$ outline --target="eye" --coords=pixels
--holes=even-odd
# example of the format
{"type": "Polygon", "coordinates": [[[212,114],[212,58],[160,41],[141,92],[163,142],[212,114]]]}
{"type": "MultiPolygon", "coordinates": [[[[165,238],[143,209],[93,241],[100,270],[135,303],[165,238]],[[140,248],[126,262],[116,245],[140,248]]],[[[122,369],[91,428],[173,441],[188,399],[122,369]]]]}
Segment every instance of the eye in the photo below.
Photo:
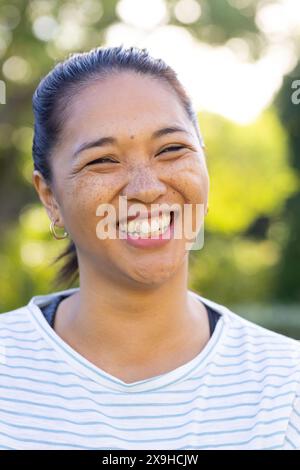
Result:
{"type": "Polygon", "coordinates": [[[163,153],[167,151],[175,151],[185,148],[184,146],[171,146],[169,147],[168,147],[161,151],[160,153],[163,153]]]}
{"type": "Polygon", "coordinates": [[[97,163],[108,163],[112,162],[113,163],[118,163],[109,157],[103,157],[96,159],[86,164],[89,165],[97,163]]]}

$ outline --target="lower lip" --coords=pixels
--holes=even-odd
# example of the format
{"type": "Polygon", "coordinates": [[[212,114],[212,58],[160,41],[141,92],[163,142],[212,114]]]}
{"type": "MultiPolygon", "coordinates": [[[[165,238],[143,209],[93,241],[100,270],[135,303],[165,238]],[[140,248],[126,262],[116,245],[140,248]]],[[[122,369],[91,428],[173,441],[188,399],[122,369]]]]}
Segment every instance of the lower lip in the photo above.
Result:
{"type": "Polygon", "coordinates": [[[172,220],[166,231],[162,234],[157,235],[150,238],[133,237],[128,234],[124,234],[124,240],[130,245],[135,247],[142,248],[159,247],[164,245],[168,243],[173,237],[174,231],[174,214],[172,220]]]}

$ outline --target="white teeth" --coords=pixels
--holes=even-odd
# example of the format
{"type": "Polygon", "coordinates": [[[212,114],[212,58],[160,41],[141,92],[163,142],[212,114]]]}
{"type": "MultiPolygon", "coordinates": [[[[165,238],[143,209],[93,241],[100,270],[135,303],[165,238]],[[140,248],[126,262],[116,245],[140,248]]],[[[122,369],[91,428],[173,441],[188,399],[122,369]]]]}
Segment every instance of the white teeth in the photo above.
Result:
{"type": "MultiPolygon", "coordinates": [[[[147,220],[146,220],[142,222],[140,226],[140,231],[144,234],[149,233],[147,232],[151,231],[152,225],[151,228],[147,220]]],[[[135,231],[138,231],[136,228],[135,231]]]]}
{"type": "Polygon", "coordinates": [[[165,225],[169,225],[171,220],[171,214],[163,214],[162,219],[162,224],[165,225]]]}
{"type": "Polygon", "coordinates": [[[130,233],[132,235],[148,235],[146,234],[156,235],[164,233],[170,225],[171,218],[170,214],[164,214],[160,217],[152,218],[150,224],[147,219],[140,221],[131,220],[128,224],[124,223],[119,225],[119,229],[124,232],[130,233]]]}
{"type": "Polygon", "coordinates": [[[130,221],[128,224],[128,226],[126,223],[125,225],[127,225],[127,230],[127,231],[131,232],[136,231],[137,223],[133,222],[135,221],[130,221]]]}
{"type": "Polygon", "coordinates": [[[151,231],[153,231],[153,232],[158,230],[159,228],[159,221],[157,220],[152,220],[151,223],[151,231]]]}

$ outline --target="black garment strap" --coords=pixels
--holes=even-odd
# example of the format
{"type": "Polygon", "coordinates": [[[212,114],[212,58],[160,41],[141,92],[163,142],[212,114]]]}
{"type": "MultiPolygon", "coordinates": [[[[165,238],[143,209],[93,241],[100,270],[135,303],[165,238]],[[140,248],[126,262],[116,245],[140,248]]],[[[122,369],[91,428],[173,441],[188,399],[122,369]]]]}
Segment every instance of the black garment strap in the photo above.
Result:
{"type": "Polygon", "coordinates": [[[57,310],[59,303],[65,298],[69,296],[70,295],[58,295],[60,296],[55,296],[51,301],[50,303],[43,307],[41,309],[46,319],[52,328],[53,328],[54,324],[55,314],[57,310]]]}
{"type": "Polygon", "coordinates": [[[217,311],[206,305],[205,306],[206,308],[208,313],[208,317],[210,330],[210,335],[211,337],[213,333],[217,323],[221,315],[221,314],[217,312],[217,311]]]}

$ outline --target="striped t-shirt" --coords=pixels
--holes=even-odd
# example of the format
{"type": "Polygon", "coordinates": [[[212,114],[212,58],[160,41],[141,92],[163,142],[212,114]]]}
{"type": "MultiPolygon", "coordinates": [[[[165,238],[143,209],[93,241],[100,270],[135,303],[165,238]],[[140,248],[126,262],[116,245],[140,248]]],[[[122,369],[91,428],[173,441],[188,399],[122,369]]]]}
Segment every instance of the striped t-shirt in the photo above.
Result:
{"type": "Polygon", "coordinates": [[[78,287],[54,293],[32,297],[27,305],[0,315],[0,449],[98,449],[115,450],[240,449],[300,449],[300,345],[298,341],[271,331],[244,319],[226,307],[190,291],[201,302],[219,313],[220,317],[208,342],[198,355],[184,364],[166,373],[132,383],[126,383],[101,369],[82,356],[59,337],[44,316],[41,308],[49,303],[56,295],[75,293],[78,287]]]}

